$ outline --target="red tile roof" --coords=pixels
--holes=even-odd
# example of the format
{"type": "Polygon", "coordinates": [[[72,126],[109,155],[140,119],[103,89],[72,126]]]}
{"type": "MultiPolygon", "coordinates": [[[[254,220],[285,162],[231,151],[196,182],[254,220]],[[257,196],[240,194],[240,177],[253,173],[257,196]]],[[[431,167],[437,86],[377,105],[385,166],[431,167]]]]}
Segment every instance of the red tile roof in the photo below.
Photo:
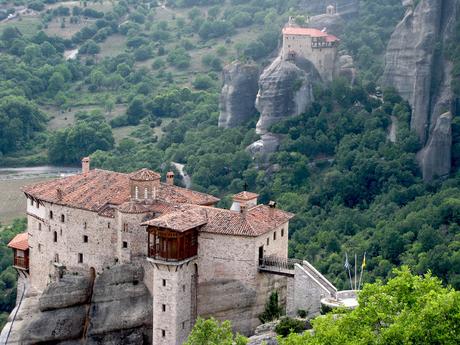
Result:
{"type": "Polygon", "coordinates": [[[289,221],[295,215],[278,209],[272,209],[265,205],[258,205],[249,209],[245,215],[241,213],[224,209],[209,207],[187,205],[176,208],[176,210],[144,223],[141,225],[147,225],[166,228],[177,231],[185,231],[202,225],[200,231],[205,232],[227,235],[257,237],[273,230],[289,221]]]}
{"type": "MultiPolygon", "coordinates": [[[[126,174],[103,170],[95,169],[87,173],[44,182],[29,186],[23,188],[24,193],[29,196],[48,202],[98,212],[108,205],[118,206],[130,200],[130,189],[129,187],[130,175],[126,174]]],[[[185,203],[201,205],[213,205],[220,200],[212,196],[176,186],[160,183],[156,198],[160,201],[173,204],[181,203],[185,203]]],[[[152,174],[146,173],[151,178],[152,174]]],[[[144,175],[145,171],[140,175],[144,175]]],[[[140,177],[136,175],[135,178],[140,177]]]]}
{"type": "Polygon", "coordinates": [[[328,34],[329,33],[316,29],[312,28],[290,27],[285,27],[282,31],[283,35],[297,35],[315,37],[325,37],[327,42],[332,42],[339,41],[339,40],[336,36],[328,34]]]}
{"type": "Polygon", "coordinates": [[[246,191],[244,191],[234,195],[233,198],[234,199],[238,200],[247,201],[252,200],[258,197],[259,196],[258,194],[246,191]]]}
{"type": "Polygon", "coordinates": [[[28,243],[28,233],[23,233],[16,235],[7,245],[8,247],[24,251],[28,249],[29,248],[28,243]]]}
{"type": "Polygon", "coordinates": [[[137,181],[153,181],[161,179],[161,175],[151,170],[144,168],[129,175],[130,179],[137,181]]]}

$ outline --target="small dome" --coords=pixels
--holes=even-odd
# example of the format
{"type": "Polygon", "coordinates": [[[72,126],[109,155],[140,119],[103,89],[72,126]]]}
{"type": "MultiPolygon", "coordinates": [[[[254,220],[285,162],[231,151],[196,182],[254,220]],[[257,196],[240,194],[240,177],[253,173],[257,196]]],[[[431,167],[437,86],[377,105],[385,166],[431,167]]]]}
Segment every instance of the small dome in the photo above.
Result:
{"type": "Polygon", "coordinates": [[[139,181],[153,181],[161,179],[161,175],[151,170],[145,168],[134,172],[130,175],[130,179],[132,180],[139,181]]]}

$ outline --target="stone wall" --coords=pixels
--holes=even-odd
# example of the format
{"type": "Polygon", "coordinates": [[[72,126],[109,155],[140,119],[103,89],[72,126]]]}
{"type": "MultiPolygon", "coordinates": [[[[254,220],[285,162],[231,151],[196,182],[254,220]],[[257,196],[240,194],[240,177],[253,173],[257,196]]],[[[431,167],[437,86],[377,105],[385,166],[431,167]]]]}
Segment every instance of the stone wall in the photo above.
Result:
{"type": "Polygon", "coordinates": [[[283,60],[287,60],[288,58],[289,51],[295,51],[298,57],[302,57],[310,61],[318,71],[323,81],[331,81],[336,73],[337,57],[337,47],[327,48],[312,48],[312,39],[310,36],[292,35],[283,35],[283,41],[282,56],[283,60]]]}

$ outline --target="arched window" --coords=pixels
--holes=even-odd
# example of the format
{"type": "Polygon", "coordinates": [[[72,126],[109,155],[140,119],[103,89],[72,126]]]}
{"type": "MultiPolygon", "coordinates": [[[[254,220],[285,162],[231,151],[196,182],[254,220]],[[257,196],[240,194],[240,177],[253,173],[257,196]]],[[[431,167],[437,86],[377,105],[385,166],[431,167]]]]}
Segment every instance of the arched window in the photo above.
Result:
{"type": "Polygon", "coordinates": [[[59,263],[59,254],[56,253],[55,256],[54,261],[55,263],[59,263]]]}
{"type": "Polygon", "coordinates": [[[65,221],[65,215],[63,214],[61,214],[61,222],[64,223],[65,221]]]}
{"type": "Polygon", "coordinates": [[[49,214],[49,218],[52,219],[53,219],[53,211],[50,211],[49,214]]]}
{"type": "Polygon", "coordinates": [[[54,242],[57,242],[57,233],[55,230],[53,236],[54,234],[54,242]]]}
{"type": "Polygon", "coordinates": [[[139,187],[137,186],[135,186],[135,199],[138,199],[139,197],[139,187]]]}
{"type": "Polygon", "coordinates": [[[148,199],[148,190],[146,187],[144,190],[144,199],[148,199]]]}

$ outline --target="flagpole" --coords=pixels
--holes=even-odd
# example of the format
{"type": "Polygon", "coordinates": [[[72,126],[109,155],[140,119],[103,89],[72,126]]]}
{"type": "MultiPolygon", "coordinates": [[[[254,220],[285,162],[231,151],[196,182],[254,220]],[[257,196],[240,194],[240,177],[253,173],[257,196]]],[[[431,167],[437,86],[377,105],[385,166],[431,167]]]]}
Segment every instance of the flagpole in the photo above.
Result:
{"type": "Polygon", "coordinates": [[[366,253],[365,251],[363,258],[363,262],[361,266],[361,271],[359,281],[358,289],[359,291],[361,286],[363,273],[366,263],[366,253]]]}
{"type": "Polygon", "coordinates": [[[355,257],[354,274],[354,290],[356,290],[357,284],[357,255],[355,252],[355,257]]]}
{"type": "Polygon", "coordinates": [[[353,290],[352,280],[350,268],[348,257],[348,255],[346,252],[345,268],[347,269],[350,281],[350,289],[353,290]]]}

